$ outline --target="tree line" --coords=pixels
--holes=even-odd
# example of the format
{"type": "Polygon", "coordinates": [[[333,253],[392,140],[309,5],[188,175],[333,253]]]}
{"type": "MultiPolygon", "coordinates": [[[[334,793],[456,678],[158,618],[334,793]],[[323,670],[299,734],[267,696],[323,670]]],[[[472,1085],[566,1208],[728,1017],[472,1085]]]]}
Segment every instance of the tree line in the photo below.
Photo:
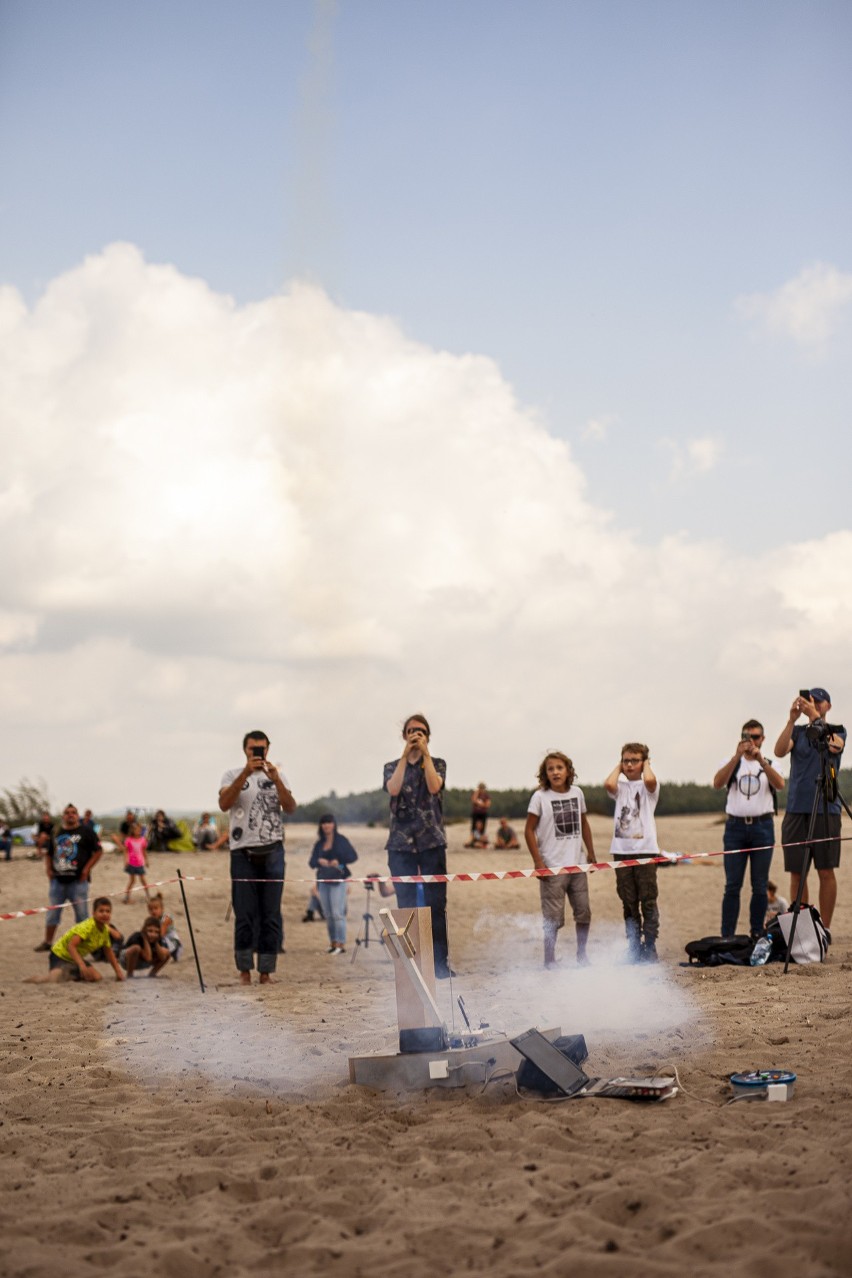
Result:
{"type": "MultiPolygon", "coordinates": [[[[327,795],[298,806],[290,820],[298,822],[316,823],[324,813],[333,813],[340,824],[385,825],[388,817],[388,796],[384,790],[378,789],[341,796],[332,791],[327,795]]],[[[711,785],[692,782],[660,782],[660,796],[656,812],[657,816],[725,812],[726,790],[716,790],[711,785]]],[[[494,818],[505,817],[517,820],[523,819],[526,813],[531,791],[530,787],[489,791],[491,798],[490,816],[494,818]]],[[[449,788],[445,791],[443,810],[446,822],[469,820],[471,789],[449,788]]],[[[594,814],[611,815],[613,810],[612,801],[602,785],[582,785],[588,810],[594,814]]],[[[852,769],[843,769],[839,775],[840,791],[852,807],[852,769]]],[[[778,794],[779,810],[783,811],[786,801],[786,788],[778,794]]]]}
{"type": "MultiPolygon", "coordinates": [[[[340,824],[386,825],[388,817],[388,796],[384,790],[377,789],[340,796],[334,791],[297,807],[290,821],[316,823],[324,813],[332,812],[340,824]]],[[[659,816],[724,812],[727,792],[714,789],[711,785],[688,782],[661,782],[660,797],[656,811],[659,816]]],[[[16,786],[0,791],[0,821],[13,826],[25,825],[37,820],[41,812],[52,808],[45,781],[31,782],[25,779],[16,786]]],[[[491,790],[490,816],[522,820],[526,813],[531,787],[491,790]]],[[[469,819],[471,788],[447,788],[444,797],[444,816],[448,823],[469,819]]],[[[594,814],[608,815],[612,814],[612,802],[602,785],[582,785],[588,809],[594,814]]],[[[841,792],[852,807],[852,769],[842,769],[838,779],[841,792]]],[[[783,811],[786,801],[786,789],[778,794],[779,809],[783,811]]]]}

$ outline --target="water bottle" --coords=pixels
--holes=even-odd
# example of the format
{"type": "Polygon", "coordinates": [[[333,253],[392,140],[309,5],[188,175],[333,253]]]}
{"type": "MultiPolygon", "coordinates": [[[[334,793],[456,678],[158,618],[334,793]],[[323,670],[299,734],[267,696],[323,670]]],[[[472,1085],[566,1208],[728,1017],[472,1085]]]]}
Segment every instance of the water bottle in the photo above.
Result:
{"type": "Polygon", "coordinates": [[[756,942],[749,960],[751,966],[761,966],[766,964],[771,956],[772,948],[772,940],[767,936],[762,936],[756,942]]]}

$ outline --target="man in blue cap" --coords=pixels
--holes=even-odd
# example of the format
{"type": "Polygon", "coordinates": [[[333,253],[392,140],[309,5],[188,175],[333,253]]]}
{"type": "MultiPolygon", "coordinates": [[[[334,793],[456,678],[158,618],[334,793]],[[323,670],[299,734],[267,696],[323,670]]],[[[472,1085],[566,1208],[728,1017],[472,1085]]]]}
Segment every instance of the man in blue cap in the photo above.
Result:
{"type": "MultiPolygon", "coordinates": [[[[775,753],[778,758],[791,754],[791,762],[786,813],[782,825],[785,869],[790,873],[790,900],[796,899],[807,847],[806,841],[821,769],[819,748],[807,735],[807,727],[819,720],[824,722],[831,709],[831,699],[825,688],[813,687],[807,695],[801,693],[792,704],[788,720],[776,743],[775,753]],[[809,725],[796,724],[796,720],[804,713],[809,725]]],[[[825,927],[830,928],[837,895],[835,871],[840,863],[841,804],[836,797],[828,806],[828,814],[824,813],[821,798],[814,831],[814,842],[809,845],[819,880],[819,912],[825,927]]],[[[833,768],[839,771],[847,733],[844,729],[827,737],[827,746],[833,768]]],[[[808,902],[807,882],[802,900],[808,902]]]]}

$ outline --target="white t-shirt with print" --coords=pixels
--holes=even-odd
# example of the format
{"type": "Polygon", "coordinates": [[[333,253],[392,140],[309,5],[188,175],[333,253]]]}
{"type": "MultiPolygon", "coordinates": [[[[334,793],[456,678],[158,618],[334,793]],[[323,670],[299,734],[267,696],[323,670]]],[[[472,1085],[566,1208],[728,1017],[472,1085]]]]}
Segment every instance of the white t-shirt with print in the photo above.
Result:
{"type": "Polygon", "coordinates": [[[537,790],[531,797],[527,812],[539,817],[536,833],[540,854],[546,866],[552,869],[586,863],[586,856],[582,841],[581,816],[586,813],[586,803],[582,790],[573,784],[567,791],[537,790]]]}
{"type": "Polygon", "coordinates": [[[633,857],[644,853],[659,854],[654,815],[660,792],[659,782],[653,792],[649,791],[642,779],[628,780],[623,774],[619,777],[615,799],[614,830],[610,853],[614,857],[633,857]]]}
{"type": "MultiPolygon", "coordinates": [[[[229,845],[231,849],[240,848],[263,847],[283,840],[283,812],[274,782],[260,769],[249,775],[229,812],[229,845]]],[[[228,787],[243,771],[241,767],[227,770],[220,783],[220,791],[228,787]]],[[[276,764],[282,782],[289,791],[289,784],[276,764]]]]}
{"type": "MultiPolygon", "coordinates": [[[[739,817],[757,817],[765,815],[773,815],[773,795],[765,772],[761,764],[756,760],[742,756],[736,780],[733,785],[729,785],[726,803],[726,811],[728,815],[739,817]]],[[[730,763],[730,758],[726,758],[719,765],[719,769],[730,763]]],[[[772,760],[765,760],[771,765],[772,760]]]]}

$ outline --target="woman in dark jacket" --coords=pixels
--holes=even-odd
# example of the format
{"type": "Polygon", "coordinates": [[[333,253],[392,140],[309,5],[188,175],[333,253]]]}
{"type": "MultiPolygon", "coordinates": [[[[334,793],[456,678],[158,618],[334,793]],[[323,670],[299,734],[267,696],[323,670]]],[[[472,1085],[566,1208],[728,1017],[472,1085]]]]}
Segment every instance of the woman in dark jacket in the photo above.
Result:
{"type": "Polygon", "coordinates": [[[326,814],[321,818],[318,828],[318,838],[312,852],[309,864],[317,873],[317,890],[325,917],[330,941],[328,953],[336,957],[345,953],[346,925],[347,885],[345,881],[350,875],[349,865],[357,860],[357,853],[349,840],[338,831],[336,820],[332,814],[326,814]]]}

